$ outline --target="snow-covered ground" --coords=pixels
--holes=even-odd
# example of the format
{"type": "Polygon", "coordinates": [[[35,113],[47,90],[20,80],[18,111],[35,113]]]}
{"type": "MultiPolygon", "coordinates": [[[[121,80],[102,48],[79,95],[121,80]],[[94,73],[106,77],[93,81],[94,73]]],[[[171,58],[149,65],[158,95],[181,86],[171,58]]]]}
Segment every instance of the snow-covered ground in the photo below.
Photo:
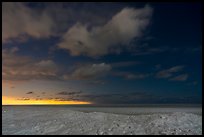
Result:
{"type": "MultiPolygon", "coordinates": [[[[190,134],[195,135],[202,134],[202,117],[200,114],[202,113],[202,109],[200,107],[201,113],[199,114],[192,113],[187,112],[181,109],[180,111],[176,110],[173,112],[162,113],[142,114],[140,113],[132,115],[124,115],[127,113],[121,114],[116,114],[100,112],[83,112],[71,109],[64,107],[57,107],[53,106],[47,107],[27,106],[23,107],[7,106],[9,107],[2,106],[2,135],[8,135],[14,134],[18,135],[39,134],[46,134],[50,135],[55,134],[65,134],[72,135],[70,134],[81,135],[79,134],[87,135],[91,134],[95,135],[112,134],[122,135],[127,134],[131,135],[148,134],[185,134],[190,134]]],[[[120,111],[123,112],[128,110],[128,108],[122,109],[121,107],[120,111]]],[[[129,108],[129,110],[131,113],[133,108],[129,108]]],[[[112,112],[114,113],[114,108],[111,108],[112,112]]],[[[164,112],[164,108],[160,110],[161,110],[161,112],[164,112]]],[[[187,107],[185,110],[189,110],[187,107]]],[[[116,107],[115,110],[118,111],[116,107]]]]}

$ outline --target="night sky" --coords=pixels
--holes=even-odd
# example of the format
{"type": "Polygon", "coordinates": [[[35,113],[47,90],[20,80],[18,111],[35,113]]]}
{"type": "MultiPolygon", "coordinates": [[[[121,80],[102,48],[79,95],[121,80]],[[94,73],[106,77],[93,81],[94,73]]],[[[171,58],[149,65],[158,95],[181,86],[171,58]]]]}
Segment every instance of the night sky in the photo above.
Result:
{"type": "Polygon", "coordinates": [[[3,3],[2,16],[2,98],[3,104],[161,104],[165,103],[174,104],[193,104],[202,102],[202,12],[201,3],[132,3],[3,3]]]}

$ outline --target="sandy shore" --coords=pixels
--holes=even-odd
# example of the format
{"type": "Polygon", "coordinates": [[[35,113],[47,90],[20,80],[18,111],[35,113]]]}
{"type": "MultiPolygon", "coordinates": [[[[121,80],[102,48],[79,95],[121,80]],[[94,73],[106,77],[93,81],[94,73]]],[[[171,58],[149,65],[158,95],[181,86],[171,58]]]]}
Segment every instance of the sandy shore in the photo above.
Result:
{"type": "MultiPolygon", "coordinates": [[[[14,134],[18,135],[41,134],[46,134],[50,135],[54,134],[81,135],[101,135],[105,134],[114,135],[112,134],[121,135],[127,134],[130,135],[142,135],[149,134],[147,135],[174,134],[181,134],[202,135],[202,116],[188,112],[168,112],[164,114],[162,113],[142,114],[132,115],[104,113],[102,112],[81,112],[76,110],[72,110],[62,107],[2,107],[2,135],[9,135],[14,134]]],[[[114,110],[112,108],[112,113],[114,110]]],[[[123,110],[120,109],[122,113],[123,110]]]]}

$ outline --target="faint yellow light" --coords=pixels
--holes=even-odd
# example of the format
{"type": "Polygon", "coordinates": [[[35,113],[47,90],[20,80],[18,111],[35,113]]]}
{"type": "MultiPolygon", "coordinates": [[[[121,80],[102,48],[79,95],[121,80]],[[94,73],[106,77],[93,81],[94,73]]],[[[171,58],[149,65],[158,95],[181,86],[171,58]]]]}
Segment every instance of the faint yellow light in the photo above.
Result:
{"type": "Polygon", "coordinates": [[[91,102],[81,101],[62,101],[50,100],[46,99],[42,100],[36,100],[32,99],[28,100],[19,100],[13,97],[2,96],[2,105],[51,105],[66,104],[91,104],[91,102]]]}

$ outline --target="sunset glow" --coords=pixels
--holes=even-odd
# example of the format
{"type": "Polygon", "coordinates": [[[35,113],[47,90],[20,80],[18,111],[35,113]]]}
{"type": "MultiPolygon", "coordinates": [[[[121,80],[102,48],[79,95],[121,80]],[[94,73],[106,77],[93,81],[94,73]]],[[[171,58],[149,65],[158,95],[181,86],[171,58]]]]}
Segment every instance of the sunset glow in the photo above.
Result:
{"type": "Polygon", "coordinates": [[[28,100],[19,100],[15,98],[11,97],[2,96],[2,105],[58,105],[62,104],[66,105],[75,104],[91,104],[90,102],[80,101],[64,101],[48,100],[45,99],[41,100],[36,100],[32,99],[28,100]]]}
{"type": "Polygon", "coordinates": [[[173,104],[177,103],[190,104],[198,104],[202,103],[202,23],[201,5],[197,4],[178,5],[174,4],[167,5],[158,3],[96,3],[56,3],[2,2],[2,90],[3,104],[15,105],[48,104],[152,104],[163,103],[173,104]]]}

